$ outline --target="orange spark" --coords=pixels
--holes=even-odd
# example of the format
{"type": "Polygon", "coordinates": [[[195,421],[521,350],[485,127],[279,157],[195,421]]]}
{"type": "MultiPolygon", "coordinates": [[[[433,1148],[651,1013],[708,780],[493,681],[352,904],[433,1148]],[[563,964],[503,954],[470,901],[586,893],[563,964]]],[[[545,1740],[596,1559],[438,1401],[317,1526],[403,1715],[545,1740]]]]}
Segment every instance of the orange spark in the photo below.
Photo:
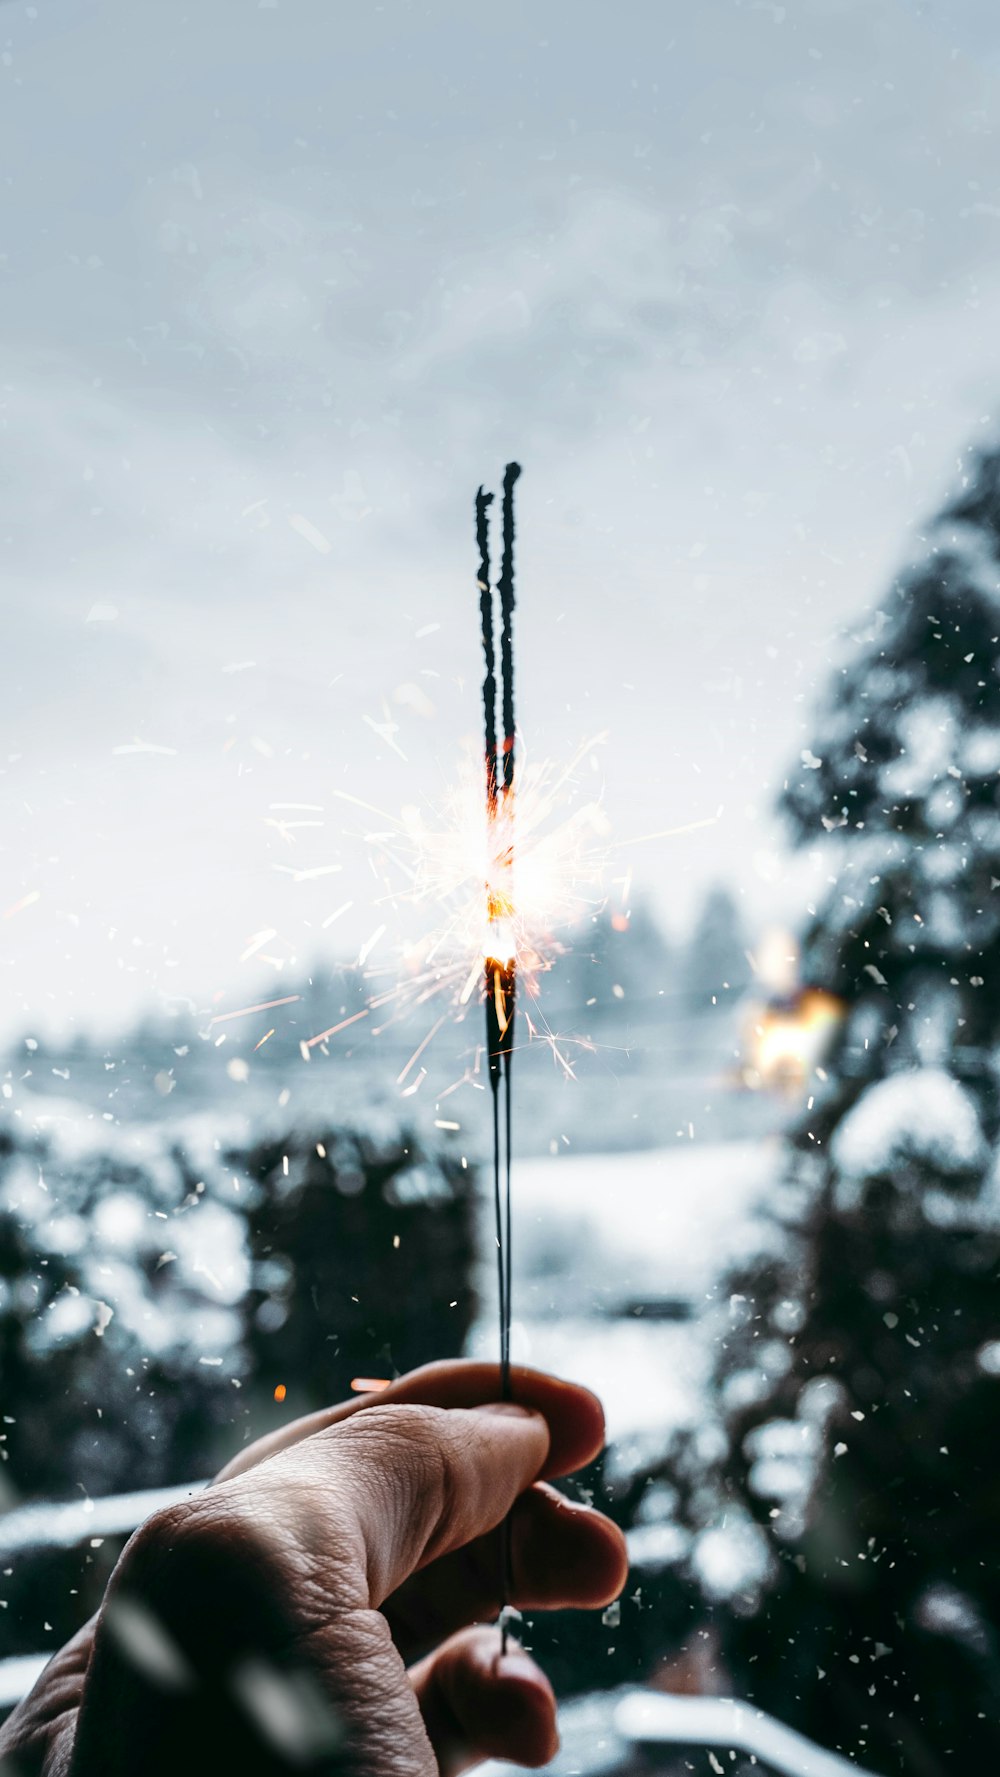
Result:
{"type": "Polygon", "coordinates": [[[350,1385],[351,1390],[357,1393],[380,1392],[391,1386],[389,1379],[381,1379],[358,1377],[351,1380],[350,1385]]]}
{"type": "Polygon", "coordinates": [[[307,1050],[320,1043],[363,1018],[369,1016],[369,1007],[361,1011],[307,1040],[301,1047],[307,1050]]]}
{"type": "Polygon", "coordinates": [[[428,1032],[410,1058],[397,1078],[396,1084],[401,1086],[412,1068],[445,1021],[445,1015],[441,1016],[428,1032]]]}
{"type": "Polygon", "coordinates": [[[301,996],[296,994],[252,1005],[222,1014],[215,1015],[210,1021],[211,1025],[231,1020],[298,1001],[301,996]]]}

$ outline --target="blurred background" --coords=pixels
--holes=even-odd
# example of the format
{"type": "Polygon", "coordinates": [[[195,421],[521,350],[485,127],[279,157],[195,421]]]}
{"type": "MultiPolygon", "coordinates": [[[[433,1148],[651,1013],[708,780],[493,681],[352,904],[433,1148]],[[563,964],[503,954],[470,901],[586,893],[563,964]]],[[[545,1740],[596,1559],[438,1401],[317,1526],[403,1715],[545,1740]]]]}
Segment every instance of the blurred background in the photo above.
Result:
{"type": "Polygon", "coordinates": [[[923,1777],[990,1766],[1000,1750],[1000,1491],[990,1453],[1000,1390],[1000,1013],[1000,331],[1000,25],[980,0],[592,6],[537,0],[482,14],[444,1],[333,9],[316,0],[219,0],[185,14],[159,0],[6,0],[0,6],[0,390],[4,664],[0,719],[0,1658],[50,1652],[94,1605],[124,1534],[165,1490],[190,1484],[268,1426],[436,1355],[495,1352],[480,1015],[412,989],[441,909],[413,894],[413,833],[434,833],[479,742],[479,644],[472,495],[518,457],[518,717],[525,760],[566,774],[560,812],[589,833],[586,880],[553,928],[515,1066],[515,1356],[588,1381],[607,1403],[609,1452],[576,1483],[628,1528],[634,1575],[604,1619],[538,1619],[523,1630],[567,1698],[643,1685],[667,1696],[741,1697],[865,1769],[923,1777]]]}

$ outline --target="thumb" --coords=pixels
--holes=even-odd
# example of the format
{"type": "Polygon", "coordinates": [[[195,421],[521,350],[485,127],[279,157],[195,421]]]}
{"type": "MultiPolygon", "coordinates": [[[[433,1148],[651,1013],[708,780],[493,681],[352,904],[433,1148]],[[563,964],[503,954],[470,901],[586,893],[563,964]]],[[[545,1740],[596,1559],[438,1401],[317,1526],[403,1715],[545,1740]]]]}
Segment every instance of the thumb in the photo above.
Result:
{"type": "Polygon", "coordinates": [[[339,1519],[349,1515],[358,1537],[353,1546],[364,1563],[364,1598],[357,1601],[376,1608],[415,1570],[493,1530],[542,1470],[549,1450],[549,1430],[543,1414],[516,1403],[488,1403],[468,1410],[404,1404],[376,1407],[315,1435],[273,1461],[274,1480],[287,1461],[290,1481],[336,1482],[334,1508],[339,1519]]]}

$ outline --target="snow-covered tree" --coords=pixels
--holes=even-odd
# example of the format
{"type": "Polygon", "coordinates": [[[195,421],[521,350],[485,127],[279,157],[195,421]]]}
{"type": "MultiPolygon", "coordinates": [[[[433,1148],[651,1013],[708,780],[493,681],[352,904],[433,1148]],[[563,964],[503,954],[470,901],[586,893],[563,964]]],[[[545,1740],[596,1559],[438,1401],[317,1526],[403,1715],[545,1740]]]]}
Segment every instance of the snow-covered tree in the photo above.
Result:
{"type": "Polygon", "coordinates": [[[195,1118],[174,1133],[158,1126],[106,1123],[80,1104],[50,1099],[33,1127],[10,1121],[0,1141],[0,1396],[4,1416],[0,1485],[9,1504],[21,1496],[101,1494],[203,1475],[238,1436],[233,1425],[241,1380],[247,1368],[241,1304],[250,1285],[250,1256],[235,1161],[227,1160],[216,1131],[195,1118]]]}
{"type": "Polygon", "coordinates": [[[737,1596],[725,1653],[739,1689],[872,1768],[915,1775],[996,1768],[1000,1751],[1000,1468],[994,1450],[1000,1403],[1000,1185],[997,1156],[1000,1037],[1000,450],[972,459],[959,494],[926,534],[919,558],[893,585],[841,673],[784,796],[798,843],[825,853],[828,879],[802,942],[805,979],[844,1001],[839,1043],[812,1087],[780,1195],[781,1237],[770,1260],[734,1282],[718,1377],[727,1449],[718,1471],[722,1494],[704,1520],[703,1538],[725,1523],[755,1526],[760,1557],[753,1587],[737,1596]]]}
{"type": "MultiPolygon", "coordinates": [[[[0,1512],[29,1498],[103,1494],[204,1477],[258,1433],[347,1394],[352,1376],[382,1375],[461,1350],[474,1311],[474,1173],[446,1143],[432,1152],[389,1115],[367,1112],[346,1128],[328,1120],[197,1116],[160,1122],[110,1122],[84,1104],[45,1097],[34,1119],[10,1117],[0,1135],[0,1512]]],[[[0,1657],[57,1646],[95,1610],[119,1545],[113,1537],[76,1550],[44,1546],[44,1536],[12,1556],[0,1587],[0,1657]]]]}
{"type": "Polygon", "coordinates": [[[750,978],[746,937],[742,916],[735,898],[723,884],[716,884],[708,892],[698,914],[683,954],[681,970],[681,988],[690,1011],[696,1015],[735,998],[746,988],[750,978]]]}
{"type": "Polygon", "coordinates": [[[613,1019],[625,1016],[623,1005],[632,1010],[673,990],[676,964],[671,948],[653,912],[640,902],[630,915],[606,908],[591,916],[570,934],[564,953],[557,957],[550,977],[542,977],[543,1003],[558,1015],[577,1016],[585,1026],[610,1015],[613,1019]]]}

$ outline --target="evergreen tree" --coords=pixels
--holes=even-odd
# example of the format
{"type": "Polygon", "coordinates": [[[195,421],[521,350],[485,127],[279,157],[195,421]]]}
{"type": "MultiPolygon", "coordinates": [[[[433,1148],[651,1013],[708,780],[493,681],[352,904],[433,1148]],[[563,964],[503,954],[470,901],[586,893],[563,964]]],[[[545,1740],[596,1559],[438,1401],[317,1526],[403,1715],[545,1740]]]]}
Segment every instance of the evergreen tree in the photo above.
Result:
{"type": "Polygon", "coordinates": [[[586,1026],[609,1015],[616,1020],[630,1015],[637,1008],[647,1007],[673,991],[676,967],[670,944],[652,911],[640,902],[630,915],[605,908],[590,917],[571,934],[566,950],[556,960],[550,976],[543,981],[544,1000],[556,1017],[575,1016],[586,1026]]]}
{"type": "Polygon", "coordinates": [[[715,884],[707,893],[684,952],[681,973],[681,985],[688,1010],[695,1014],[711,1010],[713,1006],[739,995],[746,987],[750,978],[746,939],[741,912],[731,892],[723,884],[715,884]]]}
{"type": "Polygon", "coordinates": [[[919,1776],[996,1769],[1000,1753],[1000,1467],[994,1449],[1000,1402],[1000,1188],[997,1171],[1000,948],[1000,450],[973,460],[959,495],[931,528],[920,560],[895,583],[836,682],[812,743],[786,788],[785,804],[800,846],[823,845],[830,863],[825,894],[803,938],[806,980],[841,997],[845,1009],[837,1049],[813,1086],[781,1191],[781,1236],[769,1261],[735,1280],[717,1380],[726,1440],[713,1495],[702,1489],[700,1543],[726,1525],[757,1537],[751,1581],[730,1593],[724,1656],[734,1688],[870,1768],[919,1776]]]}

